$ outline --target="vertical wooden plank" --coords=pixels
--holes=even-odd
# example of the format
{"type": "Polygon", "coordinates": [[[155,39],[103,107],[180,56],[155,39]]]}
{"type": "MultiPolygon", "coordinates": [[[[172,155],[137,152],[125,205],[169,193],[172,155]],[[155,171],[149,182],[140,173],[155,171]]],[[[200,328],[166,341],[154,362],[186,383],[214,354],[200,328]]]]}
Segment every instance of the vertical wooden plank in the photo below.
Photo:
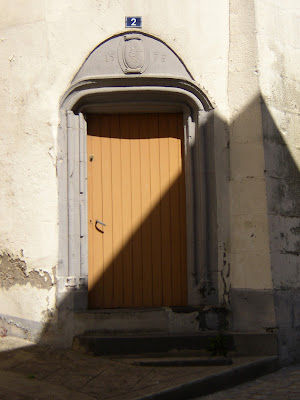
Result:
{"type": "Polygon", "coordinates": [[[169,192],[170,186],[170,171],[169,148],[169,123],[168,114],[159,114],[159,135],[160,157],[160,181],[161,203],[161,224],[162,246],[162,270],[163,292],[163,305],[167,306],[172,304],[172,286],[171,284],[172,280],[171,257],[171,247],[170,204],[170,196],[169,192]]]}
{"type": "Polygon", "coordinates": [[[102,115],[101,120],[100,131],[102,136],[101,140],[102,144],[101,148],[102,170],[102,176],[103,188],[102,192],[103,206],[103,217],[102,221],[107,225],[103,229],[103,270],[104,292],[103,307],[112,307],[113,301],[114,282],[113,267],[113,242],[112,211],[112,171],[111,142],[111,133],[110,116],[102,115]]]}
{"type": "Polygon", "coordinates": [[[142,292],[141,288],[142,276],[142,248],[140,224],[141,222],[141,179],[140,166],[141,162],[140,143],[140,130],[139,123],[140,115],[130,115],[131,127],[131,177],[132,187],[131,192],[132,196],[131,200],[132,210],[132,223],[133,267],[133,302],[135,307],[141,306],[142,302],[142,292]]]}
{"type": "Polygon", "coordinates": [[[180,230],[180,203],[179,182],[181,170],[181,144],[180,137],[178,137],[177,126],[177,114],[173,114],[169,116],[170,136],[169,140],[170,152],[170,210],[171,216],[170,220],[171,228],[171,254],[172,264],[171,262],[172,270],[172,305],[182,305],[181,286],[181,262],[180,239],[181,235],[180,230]]]}
{"type": "Polygon", "coordinates": [[[180,242],[180,246],[181,252],[180,256],[181,262],[180,264],[181,268],[181,292],[182,304],[185,305],[187,304],[187,299],[188,295],[187,290],[187,250],[186,223],[186,199],[185,176],[185,157],[184,144],[183,121],[183,115],[178,113],[177,122],[177,128],[178,136],[182,138],[180,146],[181,158],[181,165],[179,169],[179,173],[180,201],[180,223],[179,227],[181,235],[180,242]]]}
{"type": "Polygon", "coordinates": [[[96,229],[95,225],[97,220],[103,221],[102,194],[102,173],[101,150],[101,143],[102,139],[99,134],[99,116],[97,119],[97,135],[93,137],[93,147],[92,149],[93,159],[91,163],[93,166],[93,214],[94,247],[94,293],[95,305],[100,308],[103,303],[103,289],[104,285],[103,280],[103,234],[96,229]]]}
{"type": "Polygon", "coordinates": [[[120,115],[121,143],[121,180],[122,202],[122,237],[123,249],[122,253],[123,257],[123,303],[124,307],[133,307],[133,277],[132,254],[132,218],[131,195],[131,154],[130,133],[132,128],[131,125],[131,118],[127,115],[120,115]]]}
{"type": "Polygon", "coordinates": [[[141,115],[140,122],[141,135],[140,136],[141,166],[140,164],[141,172],[141,224],[142,246],[142,301],[142,305],[145,307],[151,307],[153,303],[152,296],[152,262],[151,239],[151,219],[150,215],[151,211],[151,192],[150,169],[150,142],[149,138],[152,134],[152,126],[153,120],[151,114],[141,115]]]}
{"type": "Polygon", "coordinates": [[[88,150],[88,209],[89,246],[88,248],[89,256],[89,285],[90,301],[89,306],[92,308],[96,308],[102,306],[103,302],[103,234],[95,229],[95,223],[97,219],[102,220],[103,216],[102,203],[102,174],[101,151],[101,138],[99,132],[99,116],[91,115],[88,122],[88,136],[87,140],[88,150]]]}
{"type": "Polygon", "coordinates": [[[150,175],[151,201],[151,241],[152,259],[153,303],[153,307],[158,307],[163,305],[162,294],[163,290],[162,283],[162,259],[161,252],[162,254],[161,225],[160,191],[160,158],[159,153],[160,149],[159,142],[159,127],[158,114],[152,114],[149,123],[151,126],[152,135],[150,140],[149,147],[151,171],[150,175]]]}
{"type": "Polygon", "coordinates": [[[112,115],[110,119],[111,131],[111,148],[112,166],[111,164],[112,172],[112,219],[113,241],[113,266],[114,290],[113,307],[119,307],[123,306],[123,273],[122,258],[123,246],[122,233],[123,229],[122,224],[122,202],[121,165],[121,143],[120,134],[119,115],[112,115]]]}

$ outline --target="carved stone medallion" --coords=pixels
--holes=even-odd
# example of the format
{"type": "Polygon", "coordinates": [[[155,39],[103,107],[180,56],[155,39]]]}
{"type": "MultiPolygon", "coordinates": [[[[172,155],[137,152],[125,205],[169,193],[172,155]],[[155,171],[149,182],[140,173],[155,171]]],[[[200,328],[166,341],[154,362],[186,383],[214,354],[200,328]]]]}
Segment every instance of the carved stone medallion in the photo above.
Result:
{"type": "Polygon", "coordinates": [[[148,49],[145,45],[145,43],[140,35],[132,34],[123,36],[123,41],[121,41],[118,53],[118,57],[120,66],[125,74],[136,73],[143,73],[148,65],[148,49]]]}

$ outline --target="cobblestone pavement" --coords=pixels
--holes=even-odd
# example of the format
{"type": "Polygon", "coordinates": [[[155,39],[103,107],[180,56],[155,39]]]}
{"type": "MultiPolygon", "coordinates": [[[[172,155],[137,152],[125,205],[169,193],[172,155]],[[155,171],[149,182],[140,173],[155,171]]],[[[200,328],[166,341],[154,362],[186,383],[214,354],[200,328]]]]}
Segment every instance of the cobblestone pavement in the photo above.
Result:
{"type": "MultiPolygon", "coordinates": [[[[161,393],[167,389],[180,387],[195,381],[210,378],[216,383],[216,377],[234,371],[238,378],[238,371],[249,365],[257,369],[258,358],[233,358],[233,365],[203,367],[199,366],[160,367],[140,366],[133,364],[131,359],[110,359],[83,354],[66,349],[56,349],[37,346],[32,343],[13,338],[6,337],[0,339],[0,400],[63,400],[67,399],[78,400],[126,400],[139,399],[152,393],[161,393]]],[[[198,397],[199,400],[257,400],[261,399],[300,400],[300,364],[285,368],[254,381],[220,392],[208,396],[198,397]]],[[[178,391],[173,398],[180,399],[178,391]]]]}
{"type": "Polygon", "coordinates": [[[133,363],[135,359],[122,358],[118,359],[110,359],[77,352],[67,349],[59,349],[37,346],[32,343],[15,338],[6,337],[0,339],[0,400],[103,400],[107,399],[120,400],[126,400],[139,399],[153,393],[159,393],[170,388],[187,384],[192,381],[209,377],[213,375],[225,373],[233,368],[241,368],[256,361],[258,358],[235,358],[232,365],[214,366],[164,367],[138,366],[133,363]]]}
{"type": "Polygon", "coordinates": [[[206,396],[199,397],[193,400],[237,400],[300,400],[300,364],[284,368],[274,373],[265,376],[256,380],[234,387],[234,388],[219,392],[206,396]]]}

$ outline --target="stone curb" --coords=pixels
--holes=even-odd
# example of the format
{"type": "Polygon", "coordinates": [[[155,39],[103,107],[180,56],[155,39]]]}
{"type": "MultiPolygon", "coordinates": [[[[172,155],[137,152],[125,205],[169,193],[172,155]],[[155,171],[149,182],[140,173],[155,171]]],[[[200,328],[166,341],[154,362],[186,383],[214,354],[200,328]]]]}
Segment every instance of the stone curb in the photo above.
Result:
{"type": "Polygon", "coordinates": [[[165,359],[146,359],[133,362],[133,365],[140,366],[168,367],[173,367],[196,366],[217,366],[232,365],[232,359],[223,357],[209,358],[195,358],[189,357],[191,358],[178,358],[163,360],[165,359]]]}
{"type": "Polygon", "coordinates": [[[247,381],[253,380],[266,374],[276,371],[279,367],[279,358],[276,356],[270,356],[264,358],[264,359],[248,363],[248,364],[232,368],[231,370],[222,372],[199,379],[158,392],[138,398],[138,400],[183,400],[206,395],[238,385],[247,381]]]}

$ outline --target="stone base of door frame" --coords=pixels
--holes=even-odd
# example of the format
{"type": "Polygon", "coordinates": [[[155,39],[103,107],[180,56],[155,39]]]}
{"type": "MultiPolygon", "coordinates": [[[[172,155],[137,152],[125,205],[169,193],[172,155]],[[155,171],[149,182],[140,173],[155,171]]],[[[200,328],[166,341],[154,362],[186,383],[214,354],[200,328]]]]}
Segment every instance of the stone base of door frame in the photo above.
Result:
{"type": "Polygon", "coordinates": [[[189,306],[185,307],[142,308],[134,309],[108,309],[81,311],[74,312],[74,334],[76,335],[94,331],[105,334],[165,333],[169,333],[173,334],[180,333],[198,333],[199,331],[218,330],[226,328],[227,322],[227,310],[222,307],[205,305],[207,306],[193,307],[189,306]]]}

